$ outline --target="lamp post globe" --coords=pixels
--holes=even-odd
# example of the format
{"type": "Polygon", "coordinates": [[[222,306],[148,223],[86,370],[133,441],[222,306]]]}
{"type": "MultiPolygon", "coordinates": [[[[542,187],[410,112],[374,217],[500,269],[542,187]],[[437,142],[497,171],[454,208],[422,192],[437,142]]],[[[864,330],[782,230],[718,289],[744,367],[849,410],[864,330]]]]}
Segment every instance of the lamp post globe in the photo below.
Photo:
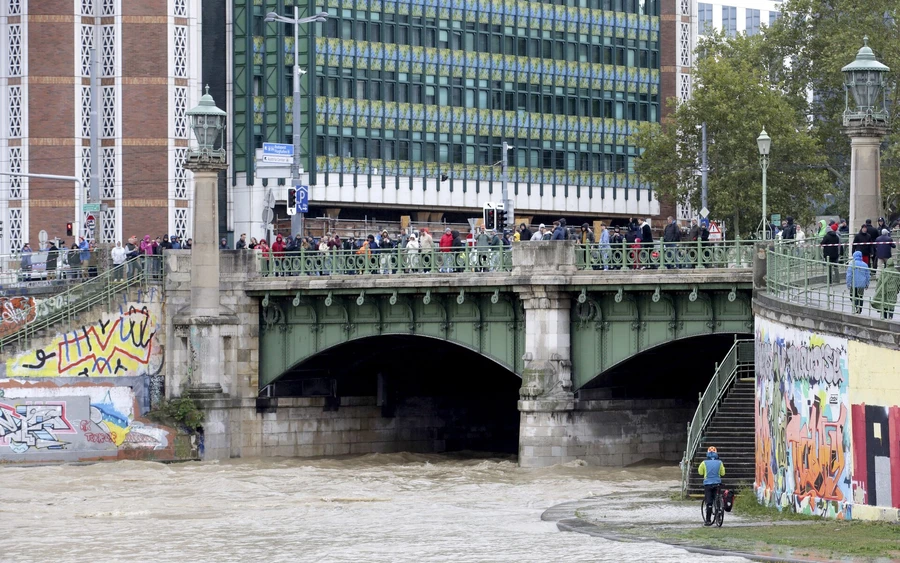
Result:
{"type": "Polygon", "coordinates": [[[765,130],[763,129],[757,139],[757,143],[760,157],[768,157],[770,151],[771,143],[771,139],[765,130]]]}
{"type": "Polygon", "coordinates": [[[843,126],[858,124],[886,125],[888,121],[888,116],[885,91],[886,81],[886,75],[890,69],[876,59],[873,51],[868,45],[868,38],[864,36],[864,45],[858,52],[854,61],[842,68],[845,90],[845,110],[843,116],[843,126]],[[850,108],[850,99],[852,95],[855,107],[850,108]]]}
{"type": "Polygon", "coordinates": [[[225,150],[221,143],[216,144],[222,136],[226,123],[226,113],[216,106],[207,86],[206,92],[199,101],[197,106],[186,112],[190,125],[198,144],[197,149],[191,148],[189,152],[189,160],[205,162],[219,162],[224,163],[226,157],[225,150]]]}

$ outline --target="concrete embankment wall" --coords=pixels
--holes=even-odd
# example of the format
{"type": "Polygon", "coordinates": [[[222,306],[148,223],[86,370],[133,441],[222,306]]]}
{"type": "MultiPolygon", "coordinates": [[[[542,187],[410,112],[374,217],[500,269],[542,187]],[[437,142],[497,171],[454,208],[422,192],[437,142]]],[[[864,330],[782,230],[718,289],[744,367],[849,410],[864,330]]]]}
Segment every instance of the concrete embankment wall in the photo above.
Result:
{"type": "MultiPolygon", "coordinates": [[[[152,288],[125,292],[111,305],[100,305],[80,314],[67,325],[57,325],[38,335],[20,349],[6,349],[0,362],[0,463],[85,461],[103,459],[172,459],[174,455],[174,430],[148,422],[143,417],[162,394],[163,337],[163,304],[159,290],[152,288]]],[[[42,300],[24,298],[16,303],[26,315],[14,318],[22,326],[65,305],[54,298],[42,300]]]]}
{"type": "Polygon", "coordinates": [[[764,297],[756,299],[756,492],[760,502],[801,513],[835,518],[898,521],[900,517],[900,369],[900,348],[889,323],[875,319],[859,319],[827,311],[794,310],[793,306],[772,302],[764,297]],[[871,330],[861,330],[855,325],[865,321],[871,330]]]}

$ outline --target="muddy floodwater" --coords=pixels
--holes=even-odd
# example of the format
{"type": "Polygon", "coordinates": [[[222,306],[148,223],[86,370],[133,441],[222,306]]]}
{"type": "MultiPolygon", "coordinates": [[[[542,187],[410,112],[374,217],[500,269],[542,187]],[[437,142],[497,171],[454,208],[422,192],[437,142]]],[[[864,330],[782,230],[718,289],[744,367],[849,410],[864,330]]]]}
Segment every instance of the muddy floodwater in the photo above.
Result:
{"type": "MultiPolygon", "coordinates": [[[[601,561],[608,562],[697,562],[702,556],[657,543],[621,543],[581,534],[559,532],[554,523],[541,521],[541,514],[553,505],[594,495],[628,491],[641,496],[657,491],[665,499],[678,474],[677,468],[597,468],[573,464],[542,469],[519,469],[512,459],[438,455],[387,454],[335,459],[234,460],[229,462],[168,465],[138,462],[122,462],[80,466],[0,467],[0,518],[8,527],[0,542],[0,561],[30,562],[193,561],[239,562],[270,561],[422,562],[427,561],[504,562],[601,561]]],[[[746,561],[740,558],[720,557],[715,563],[746,561]]],[[[635,519],[654,517],[637,510],[635,519]]]]}

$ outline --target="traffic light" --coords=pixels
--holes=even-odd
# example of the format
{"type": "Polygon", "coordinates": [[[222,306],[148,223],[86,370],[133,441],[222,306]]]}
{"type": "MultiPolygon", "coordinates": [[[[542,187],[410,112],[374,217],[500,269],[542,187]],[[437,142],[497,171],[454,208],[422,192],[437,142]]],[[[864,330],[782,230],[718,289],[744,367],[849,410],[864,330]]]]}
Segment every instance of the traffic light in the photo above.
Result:
{"type": "Polygon", "coordinates": [[[487,231],[496,228],[497,222],[496,210],[490,202],[483,207],[483,217],[484,227],[487,231]]]}
{"type": "Polygon", "coordinates": [[[288,187],[286,201],[287,199],[287,211],[288,215],[296,215],[296,205],[297,201],[296,194],[296,187],[288,187]]]}
{"type": "Polygon", "coordinates": [[[66,235],[69,236],[73,236],[73,223],[69,222],[67,223],[66,224],[66,235]]]}
{"type": "Polygon", "coordinates": [[[496,229],[501,231],[505,229],[507,225],[506,226],[507,221],[506,216],[507,215],[506,210],[502,208],[498,208],[496,211],[496,229]]]}

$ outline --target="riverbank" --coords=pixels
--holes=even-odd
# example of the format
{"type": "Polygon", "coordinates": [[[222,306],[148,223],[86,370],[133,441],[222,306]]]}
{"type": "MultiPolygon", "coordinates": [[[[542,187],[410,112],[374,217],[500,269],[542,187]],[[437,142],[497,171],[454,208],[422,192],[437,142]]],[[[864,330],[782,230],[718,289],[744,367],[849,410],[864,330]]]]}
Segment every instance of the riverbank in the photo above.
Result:
{"type": "Polygon", "coordinates": [[[738,556],[757,561],[771,561],[805,563],[828,561],[839,561],[847,563],[884,563],[900,560],[900,526],[881,523],[835,521],[797,515],[759,506],[749,491],[736,500],[734,511],[726,514],[724,528],[704,527],[701,522],[699,499],[684,501],[674,499],[677,488],[673,486],[669,496],[660,496],[658,489],[647,493],[621,492],[595,496],[555,506],[542,513],[542,520],[556,522],[560,531],[575,532],[623,542],[658,542],[680,547],[697,554],[738,556]]]}

